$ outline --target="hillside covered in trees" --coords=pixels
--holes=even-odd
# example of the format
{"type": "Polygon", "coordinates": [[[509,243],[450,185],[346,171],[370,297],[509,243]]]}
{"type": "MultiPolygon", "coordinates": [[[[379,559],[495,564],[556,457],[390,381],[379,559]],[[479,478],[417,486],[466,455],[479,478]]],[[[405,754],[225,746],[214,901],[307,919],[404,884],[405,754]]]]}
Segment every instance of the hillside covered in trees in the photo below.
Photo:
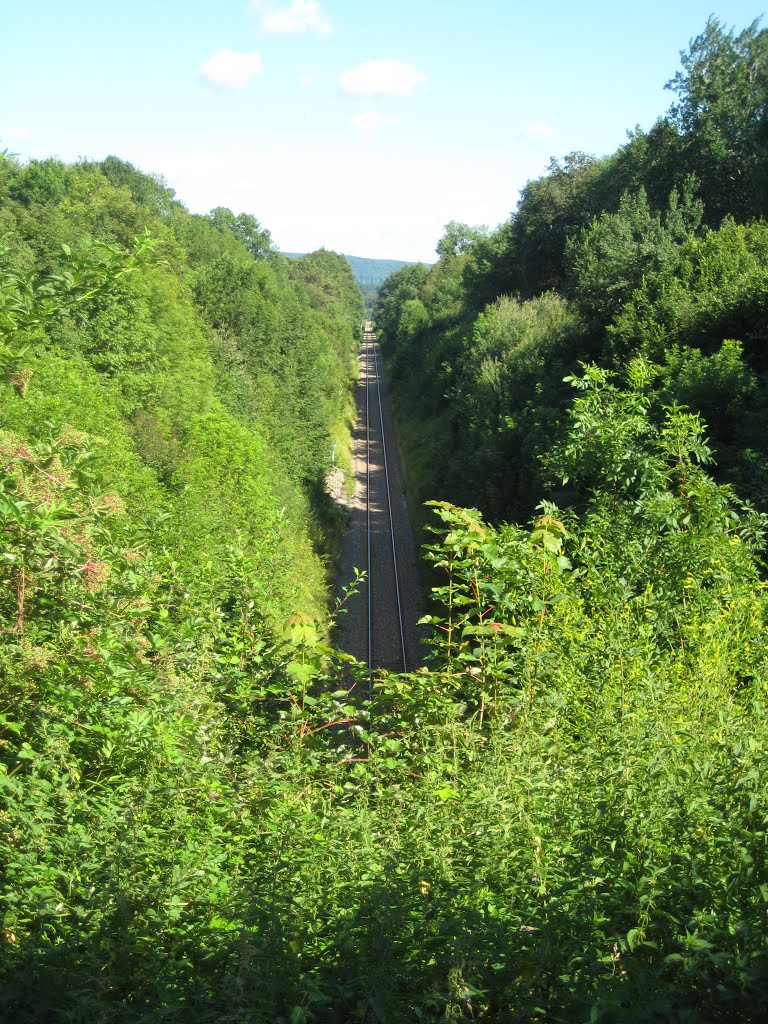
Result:
{"type": "MultiPolygon", "coordinates": [[[[353,275],[366,303],[367,310],[372,313],[381,286],[389,276],[408,264],[404,261],[360,257],[344,254],[352,270],[353,275]]],[[[292,253],[284,253],[289,258],[300,258],[302,254],[292,253]]]]}
{"type": "Polygon", "coordinates": [[[756,25],[734,34],[712,19],[684,56],[669,113],[608,158],[571,154],[526,186],[512,218],[492,233],[450,223],[433,266],[402,267],[383,286],[376,315],[401,425],[400,439],[415,502],[428,501],[426,558],[433,583],[427,668],[375,678],[329,645],[328,579],[340,523],[322,491],[333,444],[348,444],[361,298],[345,258],[323,251],[289,262],[255,218],[221,209],[193,217],[163,184],[123,163],[0,162],[0,681],[0,1017],[20,1022],[264,1022],[318,1024],[429,1022],[762,1022],[768,1015],[766,519],[766,181],[768,34],[756,25]]]}
{"type": "MultiPolygon", "coordinates": [[[[768,501],[765,371],[766,232],[762,219],[768,210],[768,139],[766,33],[755,24],[737,35],[711,20],[668,85],[676,101],[648,132],[636,128],[619,151],[601,159],[577,152],[552,162],[545,175],[525,185],[516,213],[494,232],[451,223],[438,246],[439,262],[430,272],[416,265],[393,275],[383,287],[376,315],[400,392],[414,492],[419,500],[439,496],[480,507],[494,518],[527,518],[545,491],[562,482],[547,456],[567,434],[574,387],[565,378],[592,362],[626,382],[627,364],[639,358],[649,379],[644,391],[657,421],[664,407],[682,405],[703,417],[713,447],[719,481],[734,483],[739,494],[765,508],[768,501]]],[[[571,480],[558,499],[572,505],[592,482],[587,478],[578,494],[571,480]]]]}

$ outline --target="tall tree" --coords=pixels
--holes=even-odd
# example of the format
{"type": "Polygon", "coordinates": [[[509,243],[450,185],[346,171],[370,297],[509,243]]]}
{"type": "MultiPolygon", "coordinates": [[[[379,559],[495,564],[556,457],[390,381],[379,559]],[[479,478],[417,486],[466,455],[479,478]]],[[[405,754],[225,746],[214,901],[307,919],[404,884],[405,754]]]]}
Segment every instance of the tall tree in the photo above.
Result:
{"type": "Polygon", "coordinates": [[[226,207],[217,207],[210,212],[209,217],[216,227],[224,231],[230,230],[254,257],[271,256],[275,252],[269,230],[263,228],[258,220],[251,214],[241,213],[236,216],[226,207]]]}
{"type": "Polygon", "coordinates": [[[758,20],[737,35],[723,27],[717,18],[710,17],[703,33],[691,42],[689,51],[681,53],[682,68],[666,86],[678,96],[668,114],[685,138],[684,152],[688,167],[701,181],[707,221],[714,226],[727,214],[743,221],[766,211],[763,168],[768,110],[768,30],[758,28],[758,20]]]}

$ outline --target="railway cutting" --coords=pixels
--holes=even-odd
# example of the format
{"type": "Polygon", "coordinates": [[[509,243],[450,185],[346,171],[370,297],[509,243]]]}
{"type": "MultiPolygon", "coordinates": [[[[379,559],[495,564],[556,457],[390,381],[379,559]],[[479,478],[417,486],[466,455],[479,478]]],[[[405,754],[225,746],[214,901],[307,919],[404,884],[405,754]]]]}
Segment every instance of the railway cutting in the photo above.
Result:
{"type": "Polygon", "coordinates": [[[380,349],[371,323],[367,321],[359,356],[359,371],[357,391],[357,423],[353,441],[354,492],[350,504],[350,524],[345,540],[337,591],[354,578],[354,569],[365,570],[366,578],[357,592],[345,602],[346,611],[340,615],[335,637],[336,645],[367,664],[370,670],[411,671],[422,662],[417,623],[423,606],[417,560],[417,551],[407,507],[380,349]]]}

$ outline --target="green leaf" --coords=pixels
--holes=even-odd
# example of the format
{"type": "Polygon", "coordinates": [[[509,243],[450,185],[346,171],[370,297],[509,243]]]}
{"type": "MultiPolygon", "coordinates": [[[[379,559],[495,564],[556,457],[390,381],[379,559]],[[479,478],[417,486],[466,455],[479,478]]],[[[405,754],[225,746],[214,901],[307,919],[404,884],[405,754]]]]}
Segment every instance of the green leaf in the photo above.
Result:
{"type": "Polygon", "coordinates": [[[312,665],[296,662],[290,662],[287,666],[288,673],[301,684],[305,685],[311,681],[314,677],[315,671],[312,665]]]}
{"type": "Polygon", "coordinates": [[[435,791],[435,795],[443,802],[460,798],[460,792],[450,785],[446,785],[440,789],[435,791]]]}

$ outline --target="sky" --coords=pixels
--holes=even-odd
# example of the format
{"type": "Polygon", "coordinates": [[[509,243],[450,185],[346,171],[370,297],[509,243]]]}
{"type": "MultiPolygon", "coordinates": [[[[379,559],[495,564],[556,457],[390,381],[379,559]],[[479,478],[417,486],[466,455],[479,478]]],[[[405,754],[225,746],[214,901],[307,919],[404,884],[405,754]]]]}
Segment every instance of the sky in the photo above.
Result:
{"type": "Polygon", "coordinates": [[[218,205],[255,215],[282,251],[303,252],[322,247],[359,256],[433,262],[435,246],[449,220],[493,227],[510,217],[525,181],[544,173],[550,159],[578,150],[599,156],[615,151],[637,125],[647,130],[675,98],[663,87],[680,67],[680,55],[713,15],[738,32],[763,15],[762,0],[645,0],[643,5],[609,0],[196,0],[1,0],[0,145],[24,161],[55,156],[67,162],[115,155],[163,179],[193,213],[206,213],[218,205]]]}

